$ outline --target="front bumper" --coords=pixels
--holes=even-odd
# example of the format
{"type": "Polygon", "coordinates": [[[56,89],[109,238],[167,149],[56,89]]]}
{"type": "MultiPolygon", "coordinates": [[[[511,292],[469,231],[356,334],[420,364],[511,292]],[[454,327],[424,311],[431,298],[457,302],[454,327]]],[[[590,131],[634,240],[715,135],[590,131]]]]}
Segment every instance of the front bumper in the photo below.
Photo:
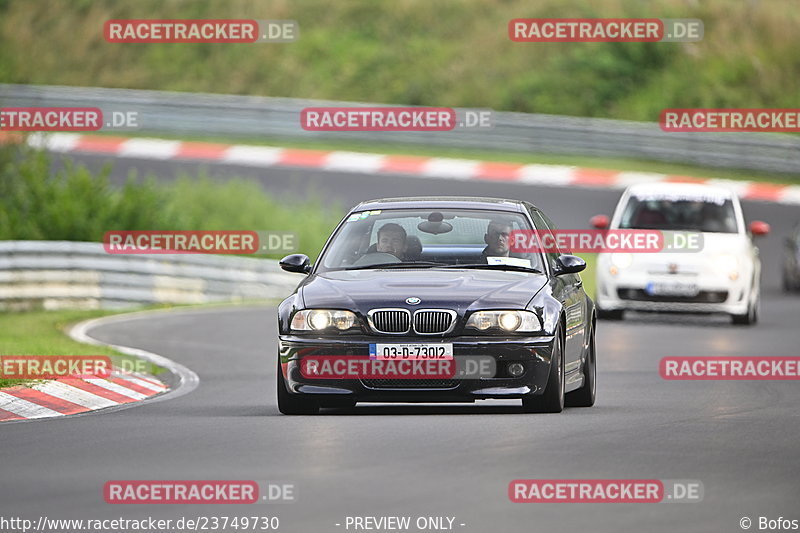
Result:
{"type": "Polygon", "coordinates": [[[598,271],[596,305],[604,311],[621,310],[629,310],[663,312],[747,314],[751,298],[751,289],[748,278],[730,280],[722,276],[708,275],[675,275],[640,272],[626,272],[613,276],[607,272],[598,271]],[[651,294],[647,289],[650,283],[676,283],[696,286],[698,293],[692,296],[669,295],[665,296],[651,294]]]}
{"type": "Polygon", "coordinates": [[[285,384],[289,392],[319,399],[385,402],[471,402],[478,399],[517,399],[527,395],[542,393],[547,383],[551,360],[553,337],[549,336],[494,339],[474,336],[446,337],[437,339],[414,337],[387,337],[352,336],[336,338],[310,338],[298,336],[281,336],[279,340],[279,356],[285,384]],[[447,342],[453,344],[453,355],[455,359],[472,356],[492,357],[498,373],[493,377],[484,377],[473,379],[425,380],[311,379],[301,374],[300,362],[303,357],[340,356],[369,356],[369,344],[383,342],[413,343],[447,342]],[[514,362],[522,363],[526,370],[520,377],[510,377],[505,370],[508,364],[514,362]]]}

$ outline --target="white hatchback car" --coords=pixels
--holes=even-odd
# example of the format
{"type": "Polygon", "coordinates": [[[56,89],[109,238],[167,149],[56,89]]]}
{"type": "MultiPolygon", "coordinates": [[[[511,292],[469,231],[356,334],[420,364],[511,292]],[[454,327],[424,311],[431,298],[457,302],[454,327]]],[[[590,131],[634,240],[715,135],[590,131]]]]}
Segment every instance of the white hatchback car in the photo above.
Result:
{"type": "Polygon", "coordinates": [[[644,253],[598,253],[597,272],[597,314],[600,318],[621,319],[626,310],[702,313],[727,313],[735,324],[754,324],[758,319],[761,265],[757,248],[753,242],[753,236],[768,234],[769,224],[754,220],[746,230],[739,198],[731,191],[724,188],[685,183],[654,183],[630,186],[623,194],[610,221],[605,215],[597,215],[590,220],[594,228],[658,230],[668,232],[692,232],[701,236],[702,244],[699,251],[644,253]]]}

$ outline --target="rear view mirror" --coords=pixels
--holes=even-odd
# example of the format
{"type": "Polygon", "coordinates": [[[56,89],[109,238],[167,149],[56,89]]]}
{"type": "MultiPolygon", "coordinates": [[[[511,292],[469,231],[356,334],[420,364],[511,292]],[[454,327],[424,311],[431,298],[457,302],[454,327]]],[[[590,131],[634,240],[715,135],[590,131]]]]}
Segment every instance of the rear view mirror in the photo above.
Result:
{"type": "Polygon", "coordinates": [[[577,256],[565,254],[561,254],[556,261],[555,274],[558,275],[578,273],[582,271],[586,268],[586,262],[581,258],[577,256]]]}
{"type": "Polygon", "coordinates": [[[311,266],[309,257],[303,254],[291,254],[280,260],[279,264],[282,269],[288,272],[299,273],[307,273],[311,271],[311,266]]]}
{"type": "Polygon", "coordinates": [[[598,229],[607,229],[610,223],[609,217],[601,214],[593,216],[590,220],[590,224],[595,228],[598,229]]]}
{"type": "Polygon", "coordinates": [[[755,236],[760,236],[767,235],[770,231],[770,225],[765,222],[756,220],[751,223],[749,227],[751,233],[755,236]]]}
{"type": "Polygon", "coordinates": [[[416,226],[422,232],[435,235],[447,233],[453,230],[453,226],[449,223],[444,221],[444,215],[440,212],[435,211],[430,213],[426,221],[420,223],[416,226]]]}

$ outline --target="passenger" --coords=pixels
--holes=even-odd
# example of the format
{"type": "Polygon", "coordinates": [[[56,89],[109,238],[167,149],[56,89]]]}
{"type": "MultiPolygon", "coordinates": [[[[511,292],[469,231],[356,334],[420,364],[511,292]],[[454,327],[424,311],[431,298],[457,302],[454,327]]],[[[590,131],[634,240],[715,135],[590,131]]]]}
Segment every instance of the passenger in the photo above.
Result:
{"type": "Polygon", "coordinates": [[[512,230],[511,225],[504,221],[500,220],[493,220],[489,222],[484,238],[484,241],[487,245],[482,252],[481,259],[483,263],[488,263],[487,257],[508,257],[510,254],[510,234],[512,230]]]}

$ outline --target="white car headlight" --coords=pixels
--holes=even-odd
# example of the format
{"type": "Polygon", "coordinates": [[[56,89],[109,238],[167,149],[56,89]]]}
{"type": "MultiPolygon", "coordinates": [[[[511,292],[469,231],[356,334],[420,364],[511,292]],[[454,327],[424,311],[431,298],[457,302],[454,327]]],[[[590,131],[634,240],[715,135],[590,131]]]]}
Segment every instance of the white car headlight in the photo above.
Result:
{"type": "Polygon", "coordinates": [[[611,264],[619,269],[625,269],[631,266],[633,262],[633,257],[631,253],[612,253],[611,256],[611,264]]]}
{"type": "Polygon", "coordinates": [[[297,331],[320,331],[331,328],[341,331],[347,330],[353,327],[356,322],[356,317],[353,312],[345,310],[309,309],[297,312],[294,316],[291,323],[291,329],[297,331]]]}
{"type": "Polygon", "coordinates": [[[485,331],[493,328],[508,332],[533,332],[542,330],[541,322],[535,313],[529,311],[511,310],[492,310],[490,311],[478,311],[473,313],[469,318],[466,325],[467,328],[472,328],[481,331],[485,331]]]}
{"type": "Polygon", "coordinates": [[[717,255],[714,259],[714,267],[720,275],[727,275],[732,280],[738,279],[739,274],[739,258],[732,254],[725,253],[717,255]]]}

